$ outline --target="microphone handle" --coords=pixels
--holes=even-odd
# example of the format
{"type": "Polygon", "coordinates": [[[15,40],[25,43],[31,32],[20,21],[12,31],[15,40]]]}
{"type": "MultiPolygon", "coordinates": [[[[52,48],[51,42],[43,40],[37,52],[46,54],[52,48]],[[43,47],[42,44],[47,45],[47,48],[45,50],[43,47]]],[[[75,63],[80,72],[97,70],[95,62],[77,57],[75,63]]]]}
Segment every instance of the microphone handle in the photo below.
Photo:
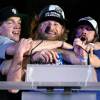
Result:
{"type": "Polygon", "coordinates": [[[87,64],[90,65],[90,63],[89,52],[88,55],[87,64]]]}

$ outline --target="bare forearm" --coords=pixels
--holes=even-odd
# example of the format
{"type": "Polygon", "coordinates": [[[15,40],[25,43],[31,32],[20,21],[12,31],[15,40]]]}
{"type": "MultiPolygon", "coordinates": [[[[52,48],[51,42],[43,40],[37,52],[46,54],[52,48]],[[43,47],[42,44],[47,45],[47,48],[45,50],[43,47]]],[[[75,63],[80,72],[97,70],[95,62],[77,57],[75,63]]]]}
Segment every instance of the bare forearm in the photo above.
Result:
{"type": "Polygon", "coordinates": [[[15,55],[12,61],[10,68],[8,72],[7,79],[7,81],[20,81],[21,80],[21,76],[22,66],[23,57],[19,57],[19,55],[15,55]]]}
{"type": "Polygon", "coordinates": [[[96,50],[100,50],[100,42],[96,42],[94,45],[94,46],[96,50]]]}
{"type": "Polygon", "coordinates": [[[33,52],[35,52],[35,51],[40,51],[44,49],[55,49],[55,48],[60,48],[61,47],[61,48],[65,48],[65,49],[72,49],[73,47],[72,47],[73,46],[67,43],[64,42],[62,41],[47,41],[45,40],[42,43],[41,40],[38,41],[33,41],[33,45],[32,45],[32,48],[36,47],[33,52]],[[40,42],[41,42],[41,43],[40,42]],[[40,44],[39,43],[40,43],[40,44]],[[39,44],[39,45],[38,45],[39,44]],[[38,45],[38,46],[37,45],[38,45]],[[37,46],[37,47],[36,46],[37,46]]]}
{"type": "Polygon", "coordinates": [[[77,57],[73,51],[63,50],[63,57],[66,62],[73,64],[80,64],[81,63],[79,58],[77,57]]]}
{"type": "Polygon", "coordinates": [[[100,66],[100,60],[97,56],[93,54],[94,55],[89,55],[90,62],[93,67],[94,65],[94,68],[99,68],[100,66]]]}
{"type": "MultiPolygon", "coordinates": [[[[10,67],[7,75],[7,81],[20,82],[22,77],[22,65],[23,57],[20,56],[16,54],[15,55],[13,59],[10,67]]],[[[11,90],[7,90],[12,93],[16,93],[20,90],[14,89],[9,89],[11,90]]]]}

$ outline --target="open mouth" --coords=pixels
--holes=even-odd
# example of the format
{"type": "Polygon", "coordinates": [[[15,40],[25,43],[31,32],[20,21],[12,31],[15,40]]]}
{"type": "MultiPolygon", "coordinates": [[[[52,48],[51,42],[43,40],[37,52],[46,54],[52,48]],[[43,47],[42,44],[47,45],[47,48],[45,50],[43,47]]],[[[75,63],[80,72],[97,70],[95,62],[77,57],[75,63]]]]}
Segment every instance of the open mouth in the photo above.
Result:
{"type": "Polygon", "coordinates": [[[87,39],[84,37],[79,38],[83,41],[85,41],[87,39]]]}
{"type": "Polygon", "coordinates": [[[87,39],[86,35],[84,35],[80,37],[81,41],[86,42],[89,40],[87,39]]]}
{"type": "Polygon", "coordinates": [[[86,41],[87,39],[86,40],[86,35],[84,34],[80,36],[81,41],[86,41]]]}
{"type": "Polygon", "coordinates": [[[17,32],[13,31],[12,33],[17,35],[21,33],[19,32],[17,32]]]}

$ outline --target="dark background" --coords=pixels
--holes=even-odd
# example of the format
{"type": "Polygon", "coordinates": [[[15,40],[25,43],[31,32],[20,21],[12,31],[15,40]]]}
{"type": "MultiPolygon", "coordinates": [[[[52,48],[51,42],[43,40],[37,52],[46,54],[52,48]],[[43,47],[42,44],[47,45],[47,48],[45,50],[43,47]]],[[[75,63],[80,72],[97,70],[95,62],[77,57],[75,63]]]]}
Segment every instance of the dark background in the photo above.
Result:
{"type": "MultiPolygon", "coordinates": [[[[71,25],[73,28],[74,23],[78,18],[86,16],[90,16],[96,19],[98,23],[98,24],[100,28],[99,22],[100,24],[100,13],[99,8],[100,10],[99,0],[23,0],[25,1],[21,0],[0,0],[0,8],[7,6],[12,5],[16,7],[20,13],[23,13],[29,16],[36,14],[38,14],[42,8],[49,4],[56,4],[62,7],[65,12],[66,18],[70,20],[71,25]]],[[[24,32],[26,32],[27,26],[26,27],[24,23],[25,30],[24,28],[24,32]]]]}
{"type": "Polygon", "coordinates": [[[63,8],[66,14],[66,16],[73,20],[74,19],[75,19],[81,16],[85,16],[89,15],[92,16],[99,20],[100,19],[98,19],[100,14],[99,13],[100,6],[99,4],[99,0],[23,0],[25,1],[21,0],[0,0],[0,8],[10,5],[12,5],[16,7],[20,12],[28,14],[37,13],[45,6],[49,4],[57,4],[63,8]]]}

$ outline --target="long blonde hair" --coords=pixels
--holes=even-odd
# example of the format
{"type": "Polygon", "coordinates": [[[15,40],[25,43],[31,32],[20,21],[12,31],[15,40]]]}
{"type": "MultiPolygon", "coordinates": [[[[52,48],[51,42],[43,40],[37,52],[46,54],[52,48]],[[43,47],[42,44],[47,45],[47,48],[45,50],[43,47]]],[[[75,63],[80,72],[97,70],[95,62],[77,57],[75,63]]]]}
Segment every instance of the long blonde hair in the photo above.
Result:
{"type": "MultiPolygon", "coordinates": [[[[38,29],[39,23],[40,25],[39,18],[36,14],[34,18],[35,19],[32,19],[30,27],[31,27],[30,30],[30,37],[35,40],[39,39],[38,29]]],[[[64,24],[64,31],[62,35],[60,40],[66,41],[68,37],[67,36],[69,32],[68,28],[67,30],[64,24]]]]}

